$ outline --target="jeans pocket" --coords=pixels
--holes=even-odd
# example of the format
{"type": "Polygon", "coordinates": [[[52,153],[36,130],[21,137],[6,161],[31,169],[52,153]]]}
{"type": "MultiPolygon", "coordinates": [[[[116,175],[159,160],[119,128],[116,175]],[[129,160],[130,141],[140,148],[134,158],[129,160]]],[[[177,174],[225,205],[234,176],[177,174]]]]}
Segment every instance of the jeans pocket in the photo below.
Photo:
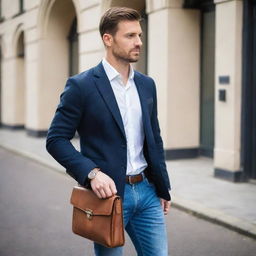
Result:
{"type": "Polygon", "coordinates": [[[145,180],[148,186],[149,186],[155,189],[155,187],[154,183],[150,182],[147,177],[146,179],[145,177],[145,180]]]}

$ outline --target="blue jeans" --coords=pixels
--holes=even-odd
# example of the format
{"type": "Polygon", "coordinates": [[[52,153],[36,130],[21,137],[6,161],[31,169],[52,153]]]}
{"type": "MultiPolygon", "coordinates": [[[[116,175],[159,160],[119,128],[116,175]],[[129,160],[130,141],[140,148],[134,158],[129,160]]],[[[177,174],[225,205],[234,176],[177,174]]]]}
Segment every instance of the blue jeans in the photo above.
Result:
{"type": "MultiPolygon", "coordinates": [[[[166,227],[162,208],[159,199],[156,194],[154,185],[148,182],[146,178],[141,182],[133,185],[127,184],[125,186],[125,192],[123,204],[123,211],[125,228],[133,243],[137,252],[138,256],[168,256],[168,248],[166,227]]],[[[107,248],[94,242],[95,256],[121,256],[123,252],[123,247],[107,248]]]]}

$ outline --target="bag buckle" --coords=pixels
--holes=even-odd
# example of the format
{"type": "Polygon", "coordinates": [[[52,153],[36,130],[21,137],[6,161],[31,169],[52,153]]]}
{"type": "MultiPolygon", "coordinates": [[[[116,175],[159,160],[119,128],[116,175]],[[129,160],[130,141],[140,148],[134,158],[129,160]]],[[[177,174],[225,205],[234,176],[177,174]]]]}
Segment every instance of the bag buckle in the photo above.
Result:
{"type": "Polygon", "coordinates": [[[84,211],[86,213],[88,221],[89,220],[91,220],[93,216],[93,211],[90,209],[88,209],[84,211]]]}

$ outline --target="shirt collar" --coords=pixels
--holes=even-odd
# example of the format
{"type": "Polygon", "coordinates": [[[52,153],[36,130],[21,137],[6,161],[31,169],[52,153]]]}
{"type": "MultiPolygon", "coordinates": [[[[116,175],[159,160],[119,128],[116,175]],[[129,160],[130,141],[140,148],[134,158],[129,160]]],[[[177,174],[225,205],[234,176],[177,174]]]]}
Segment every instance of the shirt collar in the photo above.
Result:
{"type": "Polygon", "coordinates": [[[129,75],[129,79],[134,79],[134,70],[131,64],[130,65],[130,70],[129,75]]]}
{"type": "MultiPolygon", "coordinates": [[[[117,77],[121,77],[121,75],[108,61],[104,58],[103,57],[102,64],[103,66],[107,76],[109,80],[110,81],[111,81],[117,77]]],[[[129,79],[133,79],[134,77],[134,70],[131,64],[130,66],[129,79]]]]}

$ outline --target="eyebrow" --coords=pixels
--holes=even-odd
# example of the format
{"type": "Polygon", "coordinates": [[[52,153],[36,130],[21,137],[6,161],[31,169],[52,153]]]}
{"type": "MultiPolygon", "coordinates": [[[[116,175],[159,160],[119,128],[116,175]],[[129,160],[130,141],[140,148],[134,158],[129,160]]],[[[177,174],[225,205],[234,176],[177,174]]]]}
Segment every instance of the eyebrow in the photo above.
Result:
{"type": "Polygon", "coordinates": [[[134,32],[128,32],[124,34],[127,35],[135,35],[136,34],[143,35],[143,32],[138,33],[134,32]]]}

